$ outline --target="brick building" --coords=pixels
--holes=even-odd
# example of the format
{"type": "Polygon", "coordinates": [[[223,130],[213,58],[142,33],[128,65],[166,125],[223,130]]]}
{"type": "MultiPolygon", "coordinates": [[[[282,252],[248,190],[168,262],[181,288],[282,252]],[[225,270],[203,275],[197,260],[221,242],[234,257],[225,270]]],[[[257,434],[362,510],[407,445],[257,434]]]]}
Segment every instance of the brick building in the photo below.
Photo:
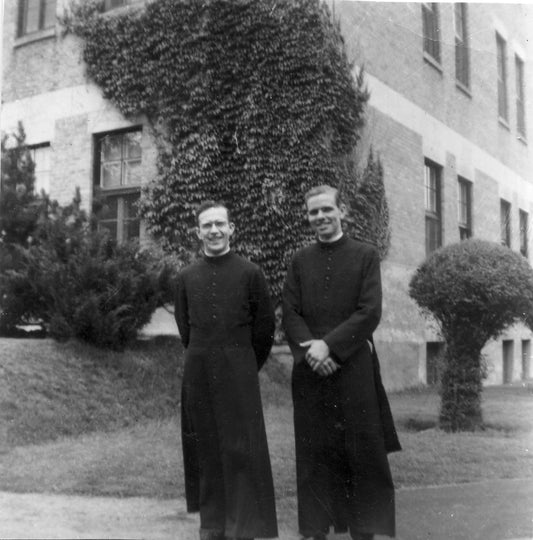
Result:
{"type": "MultiPolygon", "coordinates": [[[[525,4],[458,4],[354,2],[330,1],[335,17],[339,19],[354,70],[364,66],[370,97],[361,157],[371,143],[382,159],[391,217],[392,245],[387,260],[383,263],[384,317],[375,337],[387,387],[396,388],[434,381],[441,343],[434,327],[422,318],[407,294],[408,282],[416,266],[436,247],[471,236],[502,242],[529,257],[531,246],[529,223],[533,209],[532,153],[528,141],[533,111],[527,97],[533,85],[532,9],[525,4]]],[[[62,203],[70,202],[76,185],[81,188],[82,200],[88,208],[96,190],[103,190],[113,200],[102,224],[120,239],[145,234],[132,205],[139,195],[139,184],[153,174],[156,156],[149,129],[142,118],[125,119],[85,76],[79,40],[71,35],[63,36],[56,19],[70,0],[12,0],[4,6],[3,36],[2,131],[12,131],[20,119],[23,123],[37,164],[37,184],[62,203]]],[[[496,384],[530,378],[531,331],[519,324],[486,347],[489,383],[496,384]]],[[[105,0],[106,9],[130,9],[127,4],[142,4],[142,0],[105,0]]]]}

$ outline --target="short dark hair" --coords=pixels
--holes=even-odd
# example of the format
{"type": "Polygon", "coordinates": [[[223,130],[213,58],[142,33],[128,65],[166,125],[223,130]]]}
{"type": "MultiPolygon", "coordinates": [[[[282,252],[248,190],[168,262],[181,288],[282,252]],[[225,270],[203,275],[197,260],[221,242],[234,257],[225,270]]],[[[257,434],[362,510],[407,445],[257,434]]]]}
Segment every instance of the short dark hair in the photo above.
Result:
{"type": "Polygon", "coordinates": [[[211,208],[223,208],[227,211],[228,222],[231,222],[231,216],[230,211],[224,202],[211,200],[206,200],[200,204],[197,208],[195,212],[196,223],[199,224],[199,218],[202,213],[211,208]]]}
{"type": "Polygon", "coordinates": [[[306,206],[309,199],[312,197],[322,194],[333,194],[335,198],[335,203],[339,208],[342,203],[342,200],[338,189],[326,184],[321,184],[323,185],[316,186],[310,189],[305,193],[304,197],[306,206]]]}

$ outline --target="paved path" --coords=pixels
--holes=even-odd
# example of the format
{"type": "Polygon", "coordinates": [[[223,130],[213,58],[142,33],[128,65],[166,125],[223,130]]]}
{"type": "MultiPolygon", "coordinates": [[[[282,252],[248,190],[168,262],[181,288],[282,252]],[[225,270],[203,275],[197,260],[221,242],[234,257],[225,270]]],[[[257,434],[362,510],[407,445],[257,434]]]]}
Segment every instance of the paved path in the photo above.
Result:
{"type": "MultiPolygon", "coordinates": [[[[183,500],[158,500],[143,498],[129,498],[125,499],[56,495],[0,493],[0,539],[130,539],[163,540],[198,540],[198,523],[196,515],[186,514],[183,500]]],[[[398,540],[533,540],[533,479],[518,480],[500,480],[460,485],[398,490],[397,494],[398,540]]],[[[298,540],[294,530],[281,529],[280,540],[298,540]]],[[[346,535],[332,536],[331,540],[349,540],[346,535]]],[[[284,510],[278,506],[280,516],[284,510]]]]}

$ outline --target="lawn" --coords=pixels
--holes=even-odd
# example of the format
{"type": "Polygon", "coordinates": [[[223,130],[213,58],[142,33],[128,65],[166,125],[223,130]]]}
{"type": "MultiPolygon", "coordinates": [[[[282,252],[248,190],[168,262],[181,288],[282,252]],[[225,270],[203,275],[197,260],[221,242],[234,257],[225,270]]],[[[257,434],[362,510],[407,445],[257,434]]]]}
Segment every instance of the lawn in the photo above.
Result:
{"type": "MultiPolygon", "coordinates": [[[[170,340],[138,344],[134,349],[120,353],[103,352],[77,343],[57,344],[48,340],[2,340],[2,358],[0,362],[0,428],[6,435],[0,454],[0,490],[72,493],[170,498],[183,496],[183,485],[178,407],[181,350],[177,342],[170,340]]],[[[391,404],[404,450],[389,456],[396,487],[435,485],[478,481],[490,478],[533,478],[533,392],[526,386],[485,388],[483,408],[487,429],[474,433],[448,434],[436,429],[439,398],[433,389],[418,389],[390,394],[391,404]]],[[[278,499],[294,505],[295,479],[292,414],[288,367],[272,360],[260,375],[272,466],[278,499]]]]}

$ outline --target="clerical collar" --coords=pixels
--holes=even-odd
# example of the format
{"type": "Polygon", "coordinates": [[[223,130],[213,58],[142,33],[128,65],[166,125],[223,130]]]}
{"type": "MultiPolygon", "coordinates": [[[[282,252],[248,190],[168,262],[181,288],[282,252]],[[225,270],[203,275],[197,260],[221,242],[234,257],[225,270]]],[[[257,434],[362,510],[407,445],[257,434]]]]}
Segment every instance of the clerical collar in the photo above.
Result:
{"type": "Polygon", "coordinates": [[[320,247],[324,249],[333,249],[344,244],[347,241],[347,237],[344,233],[341,237],[336,240],[332,242],[323,242],[319,240],[317,242],[320,247]]]}
{"type": "Polygon", "coordinates": [[[231,249],[229,251],[221,255],[217,256],[211,256],[207,255],[204,251],[203,255],[203,259],[208,262],[210,263],[217,264],[221,263],[227,260],[231,257],[232,253],[231,249]]]}

